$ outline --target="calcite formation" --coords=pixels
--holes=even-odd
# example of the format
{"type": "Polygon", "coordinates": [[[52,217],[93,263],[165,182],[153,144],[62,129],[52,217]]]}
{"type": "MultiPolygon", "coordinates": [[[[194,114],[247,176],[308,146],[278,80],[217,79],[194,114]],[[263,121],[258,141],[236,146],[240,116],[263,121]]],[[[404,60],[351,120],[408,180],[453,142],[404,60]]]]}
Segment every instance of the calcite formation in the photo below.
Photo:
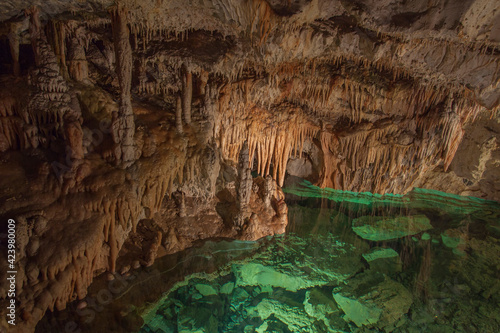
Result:
{"type": "Polygon", "coordinates": [[[83,298],[95,275],[129,266],[128,259],[150,265],[156,256],[186,248],[199,238],[222,236],[252,239],[284,231],[288,212],[281,188],[288,174],[298,174],[322,187],[378,193],[406,193],[416,185],[498,199],[498,110],[500,103],[500,53],[499,5],[497,1],[475,0],[460,3],[408,1],[276,0],[179,0],[167,1],[139,0],[46,1],[28,9],[22,0],[0,2],[0,135],[1,169],[0,216],[19,221],[18,250],[19,332],[30,331],[47,310],[62,309],[70,301],[83,298]],[[251,179],[251,170],[263,177],[251,179]],[[477,128],[491,129],[484,135],[477,128]]]}

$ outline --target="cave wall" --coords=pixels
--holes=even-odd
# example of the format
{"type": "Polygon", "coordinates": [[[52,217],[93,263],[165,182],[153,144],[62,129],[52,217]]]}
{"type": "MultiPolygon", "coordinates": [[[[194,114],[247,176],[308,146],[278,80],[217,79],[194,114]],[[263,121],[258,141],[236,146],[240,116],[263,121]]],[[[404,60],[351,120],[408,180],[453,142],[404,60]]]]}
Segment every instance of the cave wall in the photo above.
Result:
{"type": "MultiPolygon", "coordinates": [[[[30,330],[47,310],[64,308],[69,301],[83,298],[94,276],[106,271],[116,272],[118,259],[142,220],[163,220],[167,228],[160,233],[171,242],[164,246],[174,251],[193,243],[198,233],[184,243],[169,221],[199,205],[208,209],[238,207],[232,214],[238,222],[229,236],[249,239],[282,230],[287,208],[271,179],[281,186],[287,174],[305,172],[317,185],[344,190],[402,194],[418,186],[498,200],[498,139],[500,8],[494,1],[472,0],[454,4],[444,1],[334,1],[312,0],[276,1],[252,0],[152,1],[53,1],[28,8],[20,0],[0,3],[2,48],[0,83],[0,146],[2,178],[0,217],[19,220],[19,250],[20,330],[30,330]],[[266,178],[252,184],[246,177],[251,169],[266,178]],[[261,209],[264,219],[250,212],[261,209]],[[256,230],[270,220],[266,230],[256,230]],[[261,199],[266,209],[256,208],[261,199]],[[235,179],[245,177],[244,186],[235,179]]],[[[215,215],[213,233],[221,233],[228,217],[215,215]]]]}

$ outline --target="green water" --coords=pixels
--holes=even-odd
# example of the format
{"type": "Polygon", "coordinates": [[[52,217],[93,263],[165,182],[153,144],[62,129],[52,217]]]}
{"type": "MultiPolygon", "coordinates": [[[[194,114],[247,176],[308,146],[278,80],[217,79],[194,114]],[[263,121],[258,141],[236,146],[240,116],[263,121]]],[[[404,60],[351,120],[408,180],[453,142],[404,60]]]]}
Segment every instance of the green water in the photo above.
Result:
{"type": "MultiPolygon", "coordinates": [[[[445,332],[500,332],[500,204],[493,202],[418,189],[404,196],[322,190],[303,180],[285,187],[289,212],[288,233],[254,243],[247,255],[223,264],[213,274],[192,274],[175,286],[143,314],[144,324],[140,332],[445,332]]],[[[233,241],[235,250],[241,251],[241,243],[233,241]]],[[[232,251],[232,243],[226,243],[224,251],[232,251]]]]}

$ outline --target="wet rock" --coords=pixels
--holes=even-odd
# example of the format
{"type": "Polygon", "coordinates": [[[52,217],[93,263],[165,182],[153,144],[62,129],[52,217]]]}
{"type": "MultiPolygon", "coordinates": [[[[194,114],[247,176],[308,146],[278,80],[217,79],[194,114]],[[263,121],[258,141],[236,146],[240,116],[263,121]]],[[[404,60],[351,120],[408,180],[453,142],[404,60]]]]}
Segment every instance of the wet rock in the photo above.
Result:
{"type": "Polygon", "coordinates": [[[195,287],[199,292],[202,296],[206,296],[215,295],[217,294],[217,290],[213,287],[209,285],[205,284],[196,284],[195,287]]]}
{"type": "Polygon", "coordinates": [[[367,253],[362,255],[369,264],[371,262],[378,259],[383,259],[390,258],[399,257],[399,254],[397,252],[390,248],[373,248],[367,253]]]}
{"type": "Polygon", "coordinates": [[[421,240],[426,241],[431,240],[431,236],[427,233],[423,233],[421,237],[421,240]]]}
{"type": "Polygon", "coordinates": [[[449,229],[441,234],[441,238],[443,243],[446,247],[451,248],[455,254],[460,255],[464,255],[465,253],[464,251],[466,247],[466,242],[468,238],[467,234],[457,229],[449,229]]]}
{"type": "Polygon", "coordinates": [[[414,235],[433,228],[429,220],[425,215],[416,215],[414,216],[400,216],[394,217],[372,216],[363,216],[353,220],[353,230],[356,234],[364,239],[375,241],[391,240],[408,236],[414,235]]]}
{"type": "Polygon", "coordinates": [[[351,321],[357,326],[376,327],[383,328],[393,324],[407,313],[413,301],[411,293],[402,285],[379,273],[374,274],[370,273],[363,273],[350,280],[346,286],[336,288],[333,292],[333,296],[339,307],[345,314],[343,319],[347,322],[351,321]]]}
{"type": "Polygon", "coordinates": [[[371,269],[375,271],[384,273],[388,274],[401,271],[402,265],[399,255],[396,251],[390,248],[372,248],[369,252],[362,255],[363,257],[368,263],[371,269]]]}
{"type": "Polygon", "coordinates": [[[267,319],[272,315],[287,325],[288,329],[293,332],[312,331],[312,323],[311,319],[303,309],[299,307],[291,306],[289,304],[270,299],[264,299],[254,307],[249,308],[248,311],[249,316],[258,316],[262,319],[267,319]]]}
{"type": "Polygon", "coordinates": [[[318,289],[313,289],[306,292],[304,303],[304,307],[305,311],[308,315],[316,320],[321,321],[325,324],[327,328],[332,329],[334,318],[339,316],[340,311],[335,301],[318,289]]]}
{"type": "Polygon", "coordinates": [[[223,294],[231,294],[233,292],[235,284],[233,283],[235,282],[228,282],[221,287],[220,292],[223,294]]]}
{"type": "Polygon", "coordinates": [[[317,285],[318,281],[309,280],[303,277],[293,275],[281,272],[273,267],[268,267],[260,264],[252,263],[241,265],[239,270],[236,272],[237,278],[237,285],[245,286],[248,285],[256,285],[278,287],[291,291],[296,291],[305,288],[317,285]]]}
{"type": "Polygon", "coordinates": [[[242,288],[235,288],[231,298],[231,308],[235,310],[239,309],[242,305],[244,305],[246,301],[248,301],[250,296],[246,290],[242,288]]]}

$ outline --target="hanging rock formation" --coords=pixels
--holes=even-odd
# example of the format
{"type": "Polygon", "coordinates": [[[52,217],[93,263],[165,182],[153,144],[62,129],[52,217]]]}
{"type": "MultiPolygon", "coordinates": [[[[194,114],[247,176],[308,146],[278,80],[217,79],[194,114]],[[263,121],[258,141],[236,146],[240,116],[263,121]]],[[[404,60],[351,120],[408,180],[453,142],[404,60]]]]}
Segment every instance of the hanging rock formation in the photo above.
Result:
{"type": "Polygon", "coordinates": [[[185,123],[189,125],[191,122],[191,109],[192,97],[193,91],[192,74],[185,65],[182,65],[182,106],[185,123]]]}

